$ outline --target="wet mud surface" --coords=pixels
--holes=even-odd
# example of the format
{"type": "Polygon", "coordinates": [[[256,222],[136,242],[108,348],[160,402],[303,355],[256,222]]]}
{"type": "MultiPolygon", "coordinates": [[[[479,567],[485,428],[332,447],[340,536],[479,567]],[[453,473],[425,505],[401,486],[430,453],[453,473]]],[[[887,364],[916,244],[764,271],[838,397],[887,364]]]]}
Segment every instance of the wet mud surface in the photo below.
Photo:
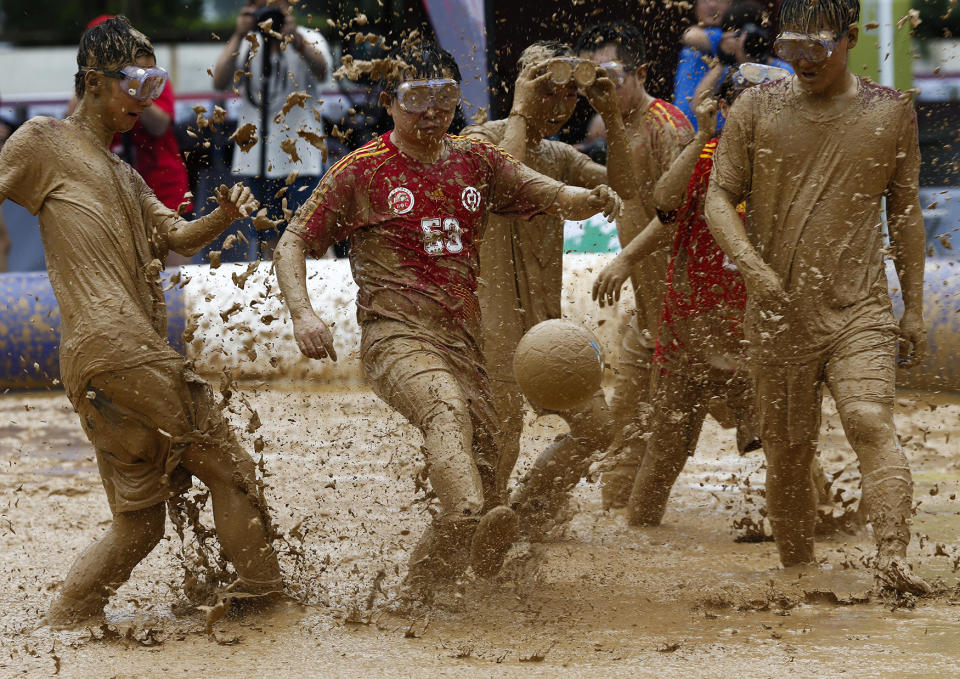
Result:
{"type": "MultiPolygon", "coordinates": [[[[168,523],[166,537],[110,602],[104,619],[80,630],[56,632],[38,626],[58,584],[78,552],[104,530],[109,518],[92,452],[63,393],[6,394],[0,397],[0,624],[0,677],[230,677],[269,673],[286,676],[601,677],[824,677],[955,676],[960,650],[960,540],[960,398],[912,393],[898,395],[897,426],[915,474],[915,516],[910,558],[919,574],[940,585],[939,594],[923,599],[886,599],[871,595],[872,577],[862,563],[871,552],[871,535],[839,532],[818,539],[819,571],[782,571],[772,542],[735,542],[734,523],[748,517],[762,522],[762,454],[736,455],[733,434],[708,419],[697,453],[680,477],[661,528],[627,528],[622,514],[602,512],[597,484],[581,482],[571,504],[572,520],[547,543],[516,545],[496,581],[467,581],[438,593],[434,606],[398,608],[392,602],[406,568],[407,555],[426,523],[424,503],[415,501],[415,476],[421,467],[419,434],[365,389],[297,391],[248,384],[233,400],[232,418],[251,449],[263,437],[269,501],[285,540],[277,543],[290,591],[306,603],[281,606],[264,614],[223,618],[206,635],[203,613],[186,605],[181,594],[180,541],[168,523]],[[247,434],[253,408],[264,426],[247,434]]],[[[822,458],[827,474],[855,475],[856,467],[829,402],[822,432],[822,458]]],[[[565,425],[549,416],[526,428],[519,472],[565,425]]],[[[856,507],[856,483],[842,490],[856,507]]]]}

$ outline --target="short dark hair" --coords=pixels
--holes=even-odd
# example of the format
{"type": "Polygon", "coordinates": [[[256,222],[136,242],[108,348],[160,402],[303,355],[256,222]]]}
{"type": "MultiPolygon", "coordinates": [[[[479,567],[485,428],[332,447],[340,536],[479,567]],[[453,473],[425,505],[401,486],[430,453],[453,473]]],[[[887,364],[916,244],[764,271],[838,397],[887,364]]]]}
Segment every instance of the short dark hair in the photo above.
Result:
{"type": "Polygon", "coordinates": [[[117,15],[87,29],[81,37],[77,55],[78,70],[75,76],[75,92],[78,98],[82,98],[85,92],[85,73],[90,70],[101,70],[116,71],[132,63],[138,58],[145,56],[154,57],[154,49],[149,39],[142,33],[133,27],[125,16],[117,15]]]}
{"type": "Polygon", "coordinates": [[[821,27],[826,27],[833,30],[837,36],[842,36],[851,25],[858,23],[860,15],[860,0],[783,0],[779,12],[779,26],[784,27],[795,27],[805,32],[815,30],[821,27]]]}
{"type": "Polygon", "coordinates": [[[613,43],[616,47],[617,58],[627,66],[633,68],[637,68],[644,65],[646,57],[646,46],[643,36],[634,25],[622,21],[616,21],[592,25],[581,34],[576,43],[575,48],[577,52],[590,51],[595,51],[613,43]]]}
{"type": "Polygon", "coordinates": [[[442,78],[451,77],[459,83],[462,78],[457,62],[451,54],[432,41],[424,41],[417,44],[403,43],[392,49],[387,59],[393,60],[398,65],[383,76],[382,83],[383,91],[392,95],[403,81],[408,80],[442,78]]]}

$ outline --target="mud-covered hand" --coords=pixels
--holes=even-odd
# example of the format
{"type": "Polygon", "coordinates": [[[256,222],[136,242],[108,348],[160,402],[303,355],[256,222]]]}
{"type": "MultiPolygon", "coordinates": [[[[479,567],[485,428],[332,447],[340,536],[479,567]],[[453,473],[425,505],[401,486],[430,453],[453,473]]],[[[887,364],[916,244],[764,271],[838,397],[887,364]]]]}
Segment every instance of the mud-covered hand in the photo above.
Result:
{"type": "Polygon", "coordinates": [[[699,133],[709,138],[715,137],[717,126],[717,116],[719,109],[719,103],[707,87],[697,93],[697,98],[694,102],[694,110],[699,133]]]}
{"type": "Polygon", "coordinates": [[[927,351],[927,335],[921,311],[906,311],[900,321],[898,363],[902,367],[909,368],[917,365],[925,358],[927,351]]]}
{"type": "Polygon", "coordinates": [[[534,62],[526,65],[522,68],[515,82],[514,97],[511,112],[525,116],[529,116],[531,111],[535,110],[535,104],[538,98],[543,96],[542,89],[549,81],[549,73],[543,70],[543,62],[534,62]]]}
{"type": "Polygon", "coordinates": [[[619,105],[617,97],[617,85],[606,74],[603,70],[598,68],[598,72],[595,81],[589,86],[583,92],[591,106],[605,119],[609,116],[619,112],[619,105]]]}
{"type": "Polygon", "coordinates": [[[778,309],[787,304],[788,296],[778,275],[768,266],[764,264],[762,266],[751,270],[747,273],[747,269],[741,268],[742,273],[749,297],[753,298],[761,307],[769,310],[778,309]]]}
{"type": "Polygon", "coordinates": [[[225,185],[220,185],[214,193],[221,209],[234,220],[244,218],[254,213],[259,208],[259,204],[253,197],[250,189],[243,184],[238,182],[229,188],[225,185]]]}
{"type": "Polygon", "coordinates": [[[332,333],[326,324],[315,314],[310,313],[294,320],[294,335],[299,348],[305,356],[315,359],[322,359],[329,356],[335,362],[337,357],[334,347],[332,333]]]}
{"type": "Polygon", "coordinates": [[[623,209],[623,204],[621,198],[613,189],[606,185],[599,185],[590,192],[587,198],[587,204],[601,213],[606,217],[608,221],[614,221],[618,219],[623,209]]]}
{"type": "Polygon", "coordinates": [[[598,302],[600,307],[612,306],[619,300],[623,286],[629,278],[631,274],[630,268],[626,261],[623,257],[618,256],[602,270],[595,281],[592,291],[592,299],[598,302]]]}

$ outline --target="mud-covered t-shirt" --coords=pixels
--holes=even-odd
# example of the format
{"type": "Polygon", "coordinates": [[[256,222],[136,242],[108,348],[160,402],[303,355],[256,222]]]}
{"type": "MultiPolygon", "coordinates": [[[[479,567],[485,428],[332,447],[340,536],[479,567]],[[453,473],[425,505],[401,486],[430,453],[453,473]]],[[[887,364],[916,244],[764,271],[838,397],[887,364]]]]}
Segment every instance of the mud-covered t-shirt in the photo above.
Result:
{"type": "MultiPolygon", "coordinates": [[[[628,127],[634,173],[638,183],[638,200],[631,202],[644,212],[637,224],[641,230],[657,214],[652,194],[659,179],[668,170],[683,148],[694,136],[693,128],[682,112],[675,106],[661,99],[654,99],[644,113],[641,125],[628,127]]],[[[667,247],[648,256],[633,268],[631,278],[634,289],[638,314],[639,327],[654,333],[658,322],[669,251],[667,247]]],[[[622,247],[626,246],[639,232],[629,233],[618,227],[618,234],[622,247]]]]}
{"type": "Polygon", "coordinates": [[[745,330],[755,357],[771,361],[794,360],[817,354],[842,337],[864,329],[895,329],[882,254],[884,242],[880,199],[886,194],[917,203],[919,161],[916,114],[909,98],[864,78],[858,78],[856,95],[826,111],[814,110],[790,77],[748,89],[733,106],[716,154],[712,179],[738,201],[747,200],[747,233],[750,241],[783,282],[790,301],[783,310],[760,310],[748,299],[745,330]]]}
{"type": "MultiPolygon", "coordinates": [[[[540,214],[527,221],[511,217],[491,214],[488,218],[483,248],[481,252],[481,275],[485,284],[508,285],[515,288],[508,301],[513,309],[519,309],[520,332],[544,320],[560,317],[562,276],[563,234],[563,218],[553,215],[540,214]],[[486,262],[488,251],[490,256],[511,260],[513,271],[507,280],[491,280],[499,269],[486,262]],[[504,234],[502,251],[492,252],[487,248],[500,232],[504,234]]],[[[527,148],[524,164],[542,174],[568,185],[593,188],[606,180],[606,169],[570,145],[559,141],[542,140],[536,148],[527,148]]],[[[497,120],[465,128],[461,135],[484,140],[500,146],[506,131],[507,120],[497,120]]]]}
{"type": "MultiPolygon", "coordinates": [[[[490,143],[446,135],[444,155],[436,162],[426,165],[400,152],[386,134],[357,149],[331,168],[288,227],[319,252],[349,236],[351,269],[358,288],[358,321],[363,325],[372,320],[387,319],[403,322],[414,334],[432,342],[479,356],[480,307],[477,298],[478,243],[487,212],[525,217],[541,213],[554,203],[562,185],[524,166],[490,143]]],[[[363,351],[377,339],[365,333],[363,351]]]]}
{"type": "Polygon", "coordinates": [[[677,212],[676,231],[666,276],[666,283],[654,361],[667,370],[679,372],[694,378],[704,377],[721,379],[737,368],[742,358],[742,326],[746,297],[746,290],[741,276],[714,239],[704,220],[704,204],[718,139],[712,139],[702,149],[687,186],[683,203],[677,212]]]}
{"type": "Polygon", "coordinates": [[[23,125],[8,139],[0,153],[0,201],[10,198],[38,217],[50,282],[58,301],[61,317],[60,365],[62,382],[70,395],[76,395],[94,375],[107,370],[121,370],[156,361],[181,358],[166,342],[166,311],[159,276],[166,253],[167,234],[181,219],[158,200],[138,173],[71,121],[37,116],[23,125]]]}

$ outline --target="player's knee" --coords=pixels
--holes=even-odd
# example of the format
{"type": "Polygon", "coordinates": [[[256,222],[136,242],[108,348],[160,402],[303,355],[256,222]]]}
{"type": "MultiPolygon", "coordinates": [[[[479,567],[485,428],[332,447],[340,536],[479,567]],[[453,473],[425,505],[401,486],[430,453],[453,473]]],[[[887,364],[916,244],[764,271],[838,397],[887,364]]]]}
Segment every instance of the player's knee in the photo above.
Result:
{"type": "Polygon", "coordinates": [[[423,418],[422,425],[425,430],[431,430],[445,432],[460,430],[471,430],[472,423],[467,402],[457,397],[443,401],[439,401],[430,408],[423,418]]]}
{"type": "Polygon", "coordinates": [[[865,402],[859,402],[844,406],[841,410],[841,417],[848,440],[855,449],[862,447],[873,447],[887,445],[893,440],[894,432],[892,409],[887,405],[879,403],[865,402]]]}
{"type": "Polygon", "coordinates": [[[133,557],[136,561],[153,550],[163,537],[165,525],[165,509],[163,504],[158,504],[148,508],[131,512],[123,512],[116,515],[111,526],[114,536],[133,557]]]}

